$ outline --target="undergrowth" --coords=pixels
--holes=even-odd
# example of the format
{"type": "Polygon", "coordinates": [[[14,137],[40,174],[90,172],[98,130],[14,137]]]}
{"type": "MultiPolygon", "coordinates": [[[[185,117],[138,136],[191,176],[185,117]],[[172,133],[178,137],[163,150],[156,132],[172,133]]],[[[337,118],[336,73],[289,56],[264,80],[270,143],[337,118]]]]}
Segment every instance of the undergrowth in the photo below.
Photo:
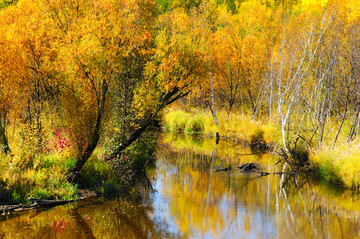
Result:
{"type": "Polygon", "coordinates": [[[242,141],[246,140],[250,142],[257,142],[261,141],[272,142],[280,142],[280,132],[268,122],[264,122],[252,119],[251,117],[243,114],[233,113],[228,116],[224,110],[217,113],[219,123],[218,130],[215,126],[211,114],[203,110],[192,109],[187,111],[175,108],[171,108],[163,115],[163,127],[165,131],[176,132],[181,132],[188,134],[201,133],[209,137],[214,137],[217,129],[220,133],[221,138],[237,139],[242,141]]]}
{"type": "Polygon", "coordinates": [[[327,147],[323,147],[317,150],[313,150],[310,156],[311,161],[316,168],[317,168],[318,176],[328,181],[343,185],[350,188],[355,189],[360,189],[360,166],[359,162],[360,154],[359,149],[360,145],[357,143],[350,144],[344,143],[333,148],[327,147]]]}

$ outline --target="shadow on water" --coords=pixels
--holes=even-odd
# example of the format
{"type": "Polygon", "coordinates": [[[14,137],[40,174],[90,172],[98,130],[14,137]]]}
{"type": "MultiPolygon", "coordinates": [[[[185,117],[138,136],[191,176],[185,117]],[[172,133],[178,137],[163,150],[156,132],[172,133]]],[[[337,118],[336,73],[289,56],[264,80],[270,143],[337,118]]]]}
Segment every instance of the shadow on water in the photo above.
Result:
{"type": "Polygon", "coordinates": [[[338,190],[333,187],[315,182],[310,178],[297,176],[286,179],[287,175],[262,175],[258,173],[243,173],[236,167],[244,163],[253,162],[259,163],[266,172],[280,172],[284,165],[275,165],[277,159],[269,155],[251,155],[240,158],[233,153],[239,145],[223,141],[216,146],[215,141],[195,138],[164,135],[157,152],[156,168],[149,168],[147,175],[155,191],[146,188],[147,182],[143,182],[139,195],[135,194],[129,198],[98,198],[65,205],[42,211],[34,211],[0,217],[0,238],[174,238],[360,238],[359,216],[360,208],[359,196],[352,192],[338,190]],[[215,172],[216,169],[226,167],[232,170],[215,172]],[[286,187],[281,186],[287,179],[286,187]]]}

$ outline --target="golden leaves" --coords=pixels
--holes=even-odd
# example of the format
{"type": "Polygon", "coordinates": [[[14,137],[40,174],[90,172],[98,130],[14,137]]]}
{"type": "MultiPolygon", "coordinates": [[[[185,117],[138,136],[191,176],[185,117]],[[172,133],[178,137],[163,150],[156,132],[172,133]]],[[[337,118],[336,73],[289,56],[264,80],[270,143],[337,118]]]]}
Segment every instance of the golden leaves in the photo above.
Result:
{"type": "Polygon", "coordinates": [[[96,115],[103,109],[106,113],[111,107],[111,102],[106,100],[105,109],[99,104],[107,97],[108,91],[115,79],[119,79],[126,69],[125,63],[127,57],[131,56],[145,58],[153,52],[150,46],[152,39],[152,30],[155,14],[155,3],[151,0],[63,0],[25,0],[0,12],[0,110],[8,109],[14,117],[25,119],[32,116],[28,114],[44,110],[40,107],[56,107],[55,113],[68,120],[60,123],[75,137],[84,142],[95,126],[96,115]],[[30,105],[37,108],[35,112],[26,109],[30,105]],[[44,104],[48,100],[54,100],[53,104],[44,104]]]}
{"type": "MultiPolygon", "coordinates": [[[[201,74],[202,66],[201,66],[204,53],[201,48],[200,39],[205,35],[201,28],[201,24],[196,17],[189,16],[182,10],[174,10],[173,12],[165,14],[159,18],[158,24],[161,30],[158,33],[156,39],[156,46],[154,60],[156,63],[157,71],[157,78],[164,86],[166,90],[174,87],[178,87],[180,88],[188,86],[192,83],[193,75],[201,74]]],[[[152,64],[148,67],[148,72],[154,72],[154,70],[149,67],[153,67],[156,65],[152,64]]]]}

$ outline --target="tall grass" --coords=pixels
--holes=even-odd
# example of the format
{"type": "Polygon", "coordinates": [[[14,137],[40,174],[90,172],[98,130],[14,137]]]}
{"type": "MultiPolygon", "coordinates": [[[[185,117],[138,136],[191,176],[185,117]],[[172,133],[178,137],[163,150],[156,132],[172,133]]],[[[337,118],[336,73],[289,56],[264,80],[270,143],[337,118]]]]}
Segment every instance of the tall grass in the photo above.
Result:
{"type": "Polygon", "coordinates": [[[249,116],[244,114],[232,113],[229,117],[225,111],[220,111],[217,115],[219,123],[218,130],[215,126],[211,114],[202,110],[192,109],[187,111],[175,108],[171,108],[163,115],[163,126],[166,131],[175,132],[182,132],[186,134],[197,133],[202,133],[210,137],[214,137],[217,130],[220,132],[221,137],[234,139],[245,140],[251,142],[259,141],[263,140],[267,142],[279,142],[281,131],[268,122],[256,121],[249,116]]]}
{"type": "Polygon", "coordinates": [[[180,131],[186,133],[192,133],[203,132],[204,130],[206,119],[206,115],[203,111],[203,113],[194,114],[181,110],[177,110],[173,111],[169,111],[164,115],[165,125],[164,124],[165,129],[173,132],[180,131]]]}
{"type": "MultiPolygon", "coordinates": [[[[72,184],[66,181],[66,174],[75,165],[76,158],[56,153],[51,154],[40,154],[37,156],[27,158],[12,156],[0,155],[0,202],[5,203],[27,203],[29,197],[45,199],[77,199],[79,186],[76,184],[72,184]]],[[[103,188],[107,180],[109,180],[111,172],[111,166],[98,157],[94,155],[85,166],[85,173],[81,174],[82,181],[86,183],[87,188],[103,192],[103,188]]]]}
{"type": "Polygon", "coordinates": [[[360,189],[360,166],[359,162],[360,156],[360,143],[354,143],[350,145],[343,143],[333,148],[327,147],[323,147],[317,150],[314,150],[311,152],[310,159],[313,165],[317,170],[319,176],[325,180],[337,183],[353,189],[360,189]]]}

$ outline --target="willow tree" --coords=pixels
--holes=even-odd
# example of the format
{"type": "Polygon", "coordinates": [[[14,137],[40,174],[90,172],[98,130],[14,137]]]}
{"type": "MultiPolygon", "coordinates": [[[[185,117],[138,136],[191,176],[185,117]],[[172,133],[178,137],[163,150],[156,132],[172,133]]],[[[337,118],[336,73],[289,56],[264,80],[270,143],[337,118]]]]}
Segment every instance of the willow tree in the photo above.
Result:
{"type": "MultiPolygon", "coordinates": [[[[115,143],[108,158],[114,158],[140,137],[163,108],[187,94],[200,72],[203,57],[199,45],[199,38],[202,33],[193,30],[193,19],[180,9],[158,17],[155,0],[38,0],[34,1],[24,0],[1,11],[0,38],[0,62],[1,80],[0,87],[1,145],[7,145],[4,127],[4,119],[10,118],[14,128],[20,128],[27,124],[31,126],[40,149],[45,141],[43,116],[47,121],[47,130],[49,135],[57,128],[61,128],[70,140],[70,153],[77,158],[75,165],[68,173],[68,180],[73,181],[98,145],[100,139],[108,129],[105,124],[127,124],[127,130],[123,132],[121,141],[115,143]],[[126,120],[120,121],[114,120],[113,110],[120,107],[126,120]],[[112,97],[126,98],[125,102],[120,102],[112,97]],[[16,125],[15,120],[16,116],[23,124],[16,125]],[[51,116],[45,114],[51,111],[51,116]]],[[[31,153],[42,153],[37,150],[31,153]]]]}
{"type": "Polygon", "coordinates": [[[1,123],[0,132],[1,144],[6,145],[4,118],[10,119],[16,129],[14,117],[18,117],[20,123],[28,123],[30,130],[35,129],[39,146],[41,146],[43,137],[41,116],[45,113],[45,106],[52,109],[60,120],[51,123],[50,126],[63,128],[71,141],[72,152],[77,159],[75,166],[70,170],[68,179],[72,180],[92,154],[98,143],[104,127],[104,120],[112,106],[109,97],[109,93],[112,89],[114,82],[119,80],[126,69],[125,60],[136,53],[136,57],[142,57],[150,54],[153,22],[156,16],[156,9],[154,1],[150,0],[135,1],[105,0],[100,1],[90,0],[41,0],[31,1],[25,0],[7,8],[1,12],[0,37],[0,69],[1,73],[0,96],[1,123]],[[50,105],[44,103],[52,101],[50,105]]]}
{"type": "Polygon", "coordinates": [[[166,106],[187,95],[192,87],[203,73],[203,59],[204,53],[199,46],[200,40],[204,33],[197,30],[194,24],[199,23],[194,18],[190,16],[182,9],[177,9],[169,13],[159,16],[156,23],[157,29],[154,41],[155,44],[151,58],[145,65],[144,72],[144,78],[141,84],[136,88],[132,105],[132,109],[137,120],[134,126],[134,131],[124,140],[114,147],[113,151],[108,157],[109,159],[117,156],[141,136],[144,131],[149,127],[152,122],[166,106]]]}
{"type": "Polygon", "coordinates": [[[57,62],[57,69],[61,77],[59,84],[61,88],[61,96],[62,116],[71,120],[66,123],[67,130],[71,135],[74,153],[78,156],[75,166],[69,171],[68,180],[72,181],[90,157],[97,146],[104,128],[104,121],[109,114],[113,103],[109,97],[110,92],[114,91],[115,82],[122,80],[123,73],[127,70],[126,60],[131,56],[145,57],[152,52],[148,50],[152,39],[151,24],[155,16],[155,6],[153,1],[149,0],[136,1],[132,0],[122,1],[114,0],[90,1],[61,1],[53,0],[44,2],[42,9],[57,25],[63,34],[59,43],[59,54],[57,62]]]}
{"type": "MultiPolygon", "coordinates": [[[[74,135],[73,141],[76,143],[78,155],[76,164],[69,172],[68,180],[72,181],[89,158],[97,146],[101,135],[104,131],[104,122],[110,114],[112,108],[121,105],[124,118],[130,118],[127,130],[122,132],[121,141],[115,141],[108,159],[114,159],[139,138],[163,108],[187,94],[192,83],[196,77],[201,60],[198,44],[197,34],[191,34],[192,22],[184,12],[173,12],[157,18],[155,2],[151,0],[133,1],[102,0],[104,1],[84,1],[75,7],[70,0],[68,7],[64,7],[63,1],[55,1],[50,5],[44,4],[50,15],[64,33],[60,46],[58,69],[64,79],[61,83],[63,114],[68,119],[72,119],[68,127],[74,135]],[[123,85],[123,104],[108,97],[118,94],[119,86],[123,85]],[[136,65],[129,65],[129,61],[136,65]]],[[[128,124],[122,120],[120,124],[128,124]]]]}

